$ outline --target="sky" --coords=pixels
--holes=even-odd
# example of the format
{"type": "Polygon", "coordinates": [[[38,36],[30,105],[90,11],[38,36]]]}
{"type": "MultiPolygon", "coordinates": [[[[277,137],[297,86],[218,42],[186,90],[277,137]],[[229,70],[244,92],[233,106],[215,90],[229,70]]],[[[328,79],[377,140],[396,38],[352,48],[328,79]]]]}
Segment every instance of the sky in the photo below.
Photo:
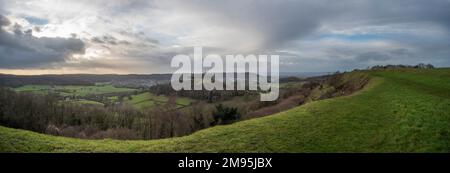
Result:
{"type": "Polygon", "coordinates": [[[116,73],[120,74],[139,73],[168,73],[177,69],[169,67],[172,57],[179,54],[192,54],[195,46],[203,47],[204,54],[234,55],[263,54],[280,55],[280,72],[327,72],[351,70],[357,68],[363,69],[373,65],[400,64],[414,65],[420,63],[430,63],[438,67],[450,67],[450,0],[286,0],[132,0],[0,0],[0,73],[19,74],[116,73]]]}

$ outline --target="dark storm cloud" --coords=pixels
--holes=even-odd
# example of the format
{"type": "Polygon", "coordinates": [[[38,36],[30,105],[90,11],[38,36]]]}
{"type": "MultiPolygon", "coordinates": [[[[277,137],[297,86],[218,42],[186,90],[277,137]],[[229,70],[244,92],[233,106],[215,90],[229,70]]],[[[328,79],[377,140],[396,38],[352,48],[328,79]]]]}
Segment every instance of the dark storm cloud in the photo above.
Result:
{"type": "MultiPolygon", "coordinates": [[[[85,49],[85,45],[81,40],[72,38],[64,38],[34,37],[32,34],[32,30],[21,31],[22,27],[18,24],[14,24],[12,33],[8,32],[2,27],[0,30],[0,68],[10,69],[19,68],[34,68],[49,67],[56,63],[63,63],[70,56],[76,53],[84,54],[85,49]]],[[[2,16],[2,26],[6,26],[8,22],[4,22],[6,17],[2,16]]]]}

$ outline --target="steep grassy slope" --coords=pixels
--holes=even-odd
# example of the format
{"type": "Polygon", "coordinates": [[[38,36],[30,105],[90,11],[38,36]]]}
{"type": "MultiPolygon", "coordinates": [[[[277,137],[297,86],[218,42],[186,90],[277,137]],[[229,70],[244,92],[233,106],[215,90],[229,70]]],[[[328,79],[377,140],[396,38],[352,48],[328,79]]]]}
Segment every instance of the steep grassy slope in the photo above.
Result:
{"type": "Polygon", "coordinates": [[[314,102],[271,116],[239,122],[231,125],[215,127],[203,130],[188,136],[170,139],[146,141],[88,140],[84,140],[50,136],[27,131],[0,127],[0,151],[5,152],[450,152],[450,69],[437,69],[435,70],[403,70],[360,72],[370,75],[372,79],[365,89],[353,95],[314,102]]]}

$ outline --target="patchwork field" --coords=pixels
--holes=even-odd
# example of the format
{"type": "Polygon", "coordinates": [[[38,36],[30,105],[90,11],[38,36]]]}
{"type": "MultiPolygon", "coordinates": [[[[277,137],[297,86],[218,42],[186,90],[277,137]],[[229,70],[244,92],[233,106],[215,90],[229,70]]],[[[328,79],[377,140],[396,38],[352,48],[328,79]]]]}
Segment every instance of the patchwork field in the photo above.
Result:
{"type": "MultiPolygon", "coordinates": [[[[123,93],[138,91],[139,90],[128,88],[119,88],[112,85],[108,83],[98,83],[94,86],[64,86],[54,85],[56,86],[48,85],[27,85],[13,89],[18,92],[29,92],[45,94],[52,93],[57,94],[61,96],[77,97],[76,99],[68,100],[72,103],[86,104],[95,105],[104,105],[104,103],[92,100],[86,99],[84,97],[92,95],[100,95],[104,94],[113,95],[113,96],[106,97],[109,101],[114,102],[119,102],[119,96],[123,93]]],[[[137,94],[128,96],[122,98],[124,103],[129,104],[142,109],[165,104],[169,101],[169,97],[162,95],[157,96],[149,92],[145,92],[137,94]]],[[[193,100],[188,98],[181,97],[177,97],[175,103],[177,108],[182,108],[190,105],[193,100]]]]}
{"type": "MultiPolygon", "coordinates": [[[[168,139],[146,141],[88,140],[51,136],[23,130],[0,127],[0,152],[7,152],[450,152],[450,68],[429,70],[398,70],[353,72],[349,74],[364,73],[371,77],[371,81],[363,90],[349,96],[311,102],[306,104],[271,116],[243,121],[229,125],[212,127],[187,136],[168,139]]],[[[134,100],[146,100],[140,96],[134,100]]]]}

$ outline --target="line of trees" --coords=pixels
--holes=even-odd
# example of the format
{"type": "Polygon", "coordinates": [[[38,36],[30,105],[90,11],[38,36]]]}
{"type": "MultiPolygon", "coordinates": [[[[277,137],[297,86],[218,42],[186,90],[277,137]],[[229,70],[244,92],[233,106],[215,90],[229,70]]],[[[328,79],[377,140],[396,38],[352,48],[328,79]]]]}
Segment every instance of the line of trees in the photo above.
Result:
{"type": "Polygon", "coordinates": [[[46,95],[27,93],[18,93],[7,88],[0,87],[0,124],[9,127],[25,129],[48,134],[71,137],[95,139],[107,138],[122,139],[150,139],[165,138],[185,135],[201,129],[209,127],[213,119],[211,115],[213,109],[200,103],[184,109],[183,110],[175,109],[175,98],[169,99],[168,103],[160,106],[156,109],[139,110],[131,106],[125,104],[112,106],[84,105],[64,102],[59,100],[54,95],[46,95]]]}
{"type": "Polygon", "coordinates": [[[388,65],[377,65],[370,68],[370,69],[375,70],[379,70],[392,69],[407,68],[424,69],[431,69],[435,68],[432,64],[428,64],[420,63],[419,64],[412,66],[414,65],[401,65],[403,64],[395,65],[390,64],[388,65]]]}
{"type": "Polygon", "coordinates": [[[210,90],[212,91],[206,90],[183,90],[177,91],[173,90],[173,89],[170,84],[159,84],[149,88],[149,92],[151,92],[157,95],[176,95],[182,97],[188,97],[194,99],[207,101],[209,103],[215,103],[221,101],[228,100],[232,98],[237,96],[254,95],[258,94],[258,92],[257,91],[245,90],[210,90]]]}

